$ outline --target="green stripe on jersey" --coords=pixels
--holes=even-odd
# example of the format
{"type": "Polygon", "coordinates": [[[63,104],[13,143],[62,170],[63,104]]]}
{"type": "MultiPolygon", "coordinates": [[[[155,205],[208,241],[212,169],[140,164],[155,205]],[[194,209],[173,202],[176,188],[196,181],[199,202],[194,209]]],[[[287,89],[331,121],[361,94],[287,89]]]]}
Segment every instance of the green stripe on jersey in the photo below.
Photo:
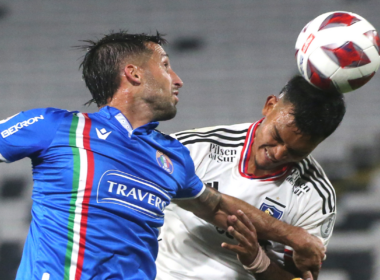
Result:
{"type": "Polygon", "coordinates": [[[69,280],[72,254],[74,233],[74,226],[75,212],[77,196],[77,192],[79,184],[80,168],[80,156],[76,141],[77,135],[77,130],[79,118],[76,114],[73,117],[70,129],[69,140],[69,144],[72,149],[73,157],[73,170],[72,193],[70,203],[67,240],[68,240],[65,258],[64,276],[64,280],[69,280]]]}

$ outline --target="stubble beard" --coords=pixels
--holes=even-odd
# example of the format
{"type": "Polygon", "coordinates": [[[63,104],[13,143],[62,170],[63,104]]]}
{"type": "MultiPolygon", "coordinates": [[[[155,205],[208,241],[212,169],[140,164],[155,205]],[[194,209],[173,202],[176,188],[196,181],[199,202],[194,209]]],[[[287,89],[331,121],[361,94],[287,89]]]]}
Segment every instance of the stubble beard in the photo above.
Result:
{"type": "Polygon", "coordinates": [[[172,119],[176,116],[177,110],[176,105],[171,102],[167,100],[162,100],[158,97],[154,98],[151,98],[147,101],[150,106],[151,110],[153,114],[153,120],[156,121],[164,121],[172,119]]]}

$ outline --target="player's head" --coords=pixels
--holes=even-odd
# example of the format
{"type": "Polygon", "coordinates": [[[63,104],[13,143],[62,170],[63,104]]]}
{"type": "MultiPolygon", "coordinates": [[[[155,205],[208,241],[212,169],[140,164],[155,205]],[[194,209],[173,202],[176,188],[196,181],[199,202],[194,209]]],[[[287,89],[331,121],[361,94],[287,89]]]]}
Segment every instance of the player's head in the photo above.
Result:
{"type": "Polygon", "coordinates": [[[169,59],[161,45],[165,44],[166,40],[158,33],[152,36],[145,34],[130,34],[125,31],[121,31],[116,33],[111,33],[96,41],[86,41],[87,45],[83,47],[87,52],[81,65],[85,82],[92,95],[93,99],[89,103],[94,102],[100,107],[108,104],[118,91],[122,90],[129,94],[133,94],[132,100],[136,102],[145,102],[147,110],[152,111],[154,120],[162,120],[169,119],[175,116],[178,90],[182,85],[182,81],[170,67],[169,59]]]}
{"type": "Polygon", "coordinates": [[[273,96],[268,97],[263,109],[263,114],[265,118],[257,130],[255,137],[254,148],[256,149],[255,156],[256,167],[269,170],[277,168],[287,163],[300,161],[307,156],[326,138],[333,133],[340,123],[345,113],[345,102],[342,94],[321,91],[308,83],[305,79],[300,76],[295,76],[287,83],[280,93],[279,97],[273,96]]]}

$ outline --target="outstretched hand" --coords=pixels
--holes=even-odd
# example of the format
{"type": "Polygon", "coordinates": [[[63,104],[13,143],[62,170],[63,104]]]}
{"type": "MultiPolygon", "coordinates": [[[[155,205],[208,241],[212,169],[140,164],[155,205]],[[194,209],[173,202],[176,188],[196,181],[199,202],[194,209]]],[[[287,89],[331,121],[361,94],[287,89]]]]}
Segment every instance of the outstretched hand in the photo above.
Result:
{"type": "Polygon", "coordinates": [[[223,242],[221,246],[236,253],[241,263],[246,266],[250,266],[256,258],[260,246],[257,239],[256,229],[246,215],[245,215],[241,210],[237,211],[237,216],[234,215],[228,216],[227,220],[228,222],[228,233],[232,235],[239,243],[238,245],[234,245],[223,242]]]}

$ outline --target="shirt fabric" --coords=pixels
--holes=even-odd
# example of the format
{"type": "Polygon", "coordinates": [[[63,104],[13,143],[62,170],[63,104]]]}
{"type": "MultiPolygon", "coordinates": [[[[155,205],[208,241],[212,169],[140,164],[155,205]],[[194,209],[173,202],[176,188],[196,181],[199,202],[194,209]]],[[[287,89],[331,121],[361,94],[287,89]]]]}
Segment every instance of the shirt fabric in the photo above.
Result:
{"type": "MultiPolygon", "coordinates": [[[[241,124],[211,127],[181,132],[173,135],[189,149],[195,165],[196,173],[203,182],[217,189],[221,192],[241,199],[270,215],[286,223],[306,229],[309,233],[319,237],[326,246],[330,238],[335,220],[336,207],[334,190],[319,164],[310,156],[299,163],[287,167],[273,174],[261,177],[254,176],[246,172],[250,154],[250,150],[259,121],[253,124],[241,124]]],[[[221,247],[222,242],[237,244],[236,240],[224,230],[216,227],[200,219],[191,213],[180,208],[174,203],[165,209],[165,223],[161,230],[159,246],[159,254],[157,260],[157,280],[222,279],[255,279],[253,275],[248,274],[237,259],[236,254],[221,247]]],[[[260,241],[260,244],[271,259],[281,264],[292,257],[292,248],[270,241],[260,241]]]]}
{"type": "Polygon", "coordinates": [[[156,130],[158,123],[153,122],[134,129],[120,111],[115,108],[106,106],[96,113],[71,112],[55,108],[35,109],[20,113],[0,122],[0,160],[11,162],[27,157],[32,159],[34,185],[33,194],[32,219],[21,262],[16,280],[91,279],[97,280],[114,279],[154,279],[156,274],[155,261],[158,249],[157,239],[159,227],[163,225],[165,208],[173,198],[194,198],[200,195],[204,189],[204,185],[195,174],[194,165],[189,155],[189,151],[175,139],[156,130]]]}

